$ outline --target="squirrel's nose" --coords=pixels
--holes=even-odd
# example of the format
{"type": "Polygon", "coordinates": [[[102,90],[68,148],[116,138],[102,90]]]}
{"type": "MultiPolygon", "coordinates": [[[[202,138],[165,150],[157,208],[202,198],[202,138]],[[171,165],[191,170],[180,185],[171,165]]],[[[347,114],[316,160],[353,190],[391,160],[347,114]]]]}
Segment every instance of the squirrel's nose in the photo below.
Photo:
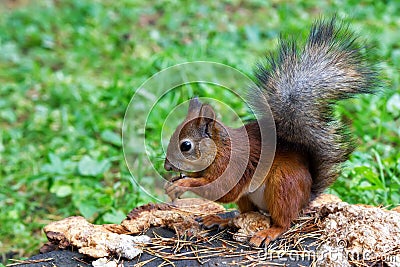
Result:
{"type": "Polygon", "coordinates": [[[167,171],[171,171],[173,170],[173,166],[172,165],[168,160],[169,159],[165,159],[164,166],[165,170],[167,171]]]}

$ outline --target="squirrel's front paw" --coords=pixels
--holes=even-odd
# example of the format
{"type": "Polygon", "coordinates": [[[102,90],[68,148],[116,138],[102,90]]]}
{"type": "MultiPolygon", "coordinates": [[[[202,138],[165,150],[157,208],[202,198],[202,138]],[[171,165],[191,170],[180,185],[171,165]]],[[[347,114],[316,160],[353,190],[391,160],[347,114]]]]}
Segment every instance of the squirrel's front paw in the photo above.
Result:
{"type": "Polygon", "coordinates": [[[166,193],[170,198],[173,201],[178,198],[185,192],[188,190],[180,185],[180,180],[177,180],[173,182],[167,181],[164,187],[166,193]]]}
{"type": "Polygon", "coordinates": [[[213,214],[205,216],[201,219],[201,223],[206,229],[210,229],[214,227],[218,226],[219,229],[223,229],[229,226],[230,223],[232,219],[230,218],[221,218],[219,215],[213,214]]]}

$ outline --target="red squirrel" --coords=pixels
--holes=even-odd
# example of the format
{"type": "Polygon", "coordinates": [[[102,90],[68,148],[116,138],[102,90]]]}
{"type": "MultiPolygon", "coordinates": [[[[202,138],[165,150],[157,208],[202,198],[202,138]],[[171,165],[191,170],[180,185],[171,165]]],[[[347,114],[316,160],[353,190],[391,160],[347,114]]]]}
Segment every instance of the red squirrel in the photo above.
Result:
{"type": "MultiPolygon", "coordinates": [[[[260,187],[255,192],[248,189],[259,159],[261,143],[259,124],[255,121],[237,129],[228,128],[215,119],[215,112],[210,105],[202,103],[196,98],[190,100],[188,115],[172,136],[168,148],[164,166],[167,171],[180,172],[180,176],[171,181],[166,187],[167,194],[173,199],[180,196],[187,189],[203,196],[207,193],[198,192],[197,188],[211,183],[219,178],[226,169],[230,160],[245,161],[244,170],[228,170],[229,180],[235,180],[235,185],[216,201],[224,203],[236,202],[240,212],[263,210],[271,214],[272,226],[256,233],[250,240],[251,245],[258,246],[274,240],[290,227],[291,222],[296,219],[299,213],[308,203],[336,180],[339,174],[341,164],[347,160],[354,147],[345,124],[334,118],[333,109],[335,102],[363,93],[373,93],[378,77],[375,66],[367,62],[362,54],[364,48],[347,28],[337,25],[336,18],[326,21],[322,20],[314,23],[309,34],[306,44],[300,49],[296,42],[281,40],[278,55],[268,57],[265,63],[258,65],[256,72],[256,83],[260,90],[249,93],[261,92],[264,98],[255,96],[258,106],[269,106],[275,123],[276,133],[276,150],[272,164],[260,187]],[[243,153],[247,158],[230,158],[232,140],[249,145],[249,153],[243,153]]],[[[212,216],[203,220],[204,225],[226,225],[228,221],[216,216],[212,216]]],[[[223,182],[215,190],[223,189],[223,182]]]]}

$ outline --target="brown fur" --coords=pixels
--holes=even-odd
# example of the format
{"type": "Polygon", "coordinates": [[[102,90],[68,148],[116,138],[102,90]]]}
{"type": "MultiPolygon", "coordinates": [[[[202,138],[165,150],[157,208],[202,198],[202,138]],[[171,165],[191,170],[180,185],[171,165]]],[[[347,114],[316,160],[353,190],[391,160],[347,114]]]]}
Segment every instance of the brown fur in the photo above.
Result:
{"type": "MultiPolygon", "coordinates": [[[[305,159],[306,157],[301,153],[289,148],[278,148],[271,169],[264,181],[265,185],[264,198],[273,223],[271,228],[258,232],[250,242],[259,247],[262,241],[268,242],[273,240],[290,227],[290,223],[297,218],[299,213],[308,203],[310,198],[312,182],[311,176],[308,169],[308,163],[305,159]]],[[[221,198],[217,201],[225,203],[236,202],[241,212],[256,211],[258,210],[257,206],[249,200],[247,189],[257,165],[260,152],[259,135],[258,123],[252,123],[245,126],[247,132],[249,136],[250,148],[250,156],[246,170],[236,186],[221,198]]],[[[222,146],[218,148],[218,152],[214,162],[202,173],[202,177],[182,179],[174,183],[177,185],[192,188],[190,190],[201,195],[205,192],[198,191],[195,187],[206,185],[219,177],[225,169],[229,161],[230,150],[230,146],[222,146]]],[[[202,222],[208,227],[215,225],[225,226],[228,222],[216,216],[204,218],[206,219],[202,222]]],[[[241,138],[232,133],[234,138],[241,138]]]]}
{"type": "Polygon", "coordinates": [[[290,222],[296,218],[299,212],[304,206],[308,204],[310,197],[312,182],[311,176],[308,170],[308,167],[302,155],[296,152],[286,152],[278,151],[275,158],[274,162],[265,182],[268,189],[265,192],[265,200],[267,204],[268,210],[271,215],[274,224],[287,228],[290,226],[290,222]]]}
{"type": "MultiPolygon", "coordinates": [[[[271,228],[259,232],[249,241],[256,245],[273,240],[289,227],[300,211],[312,198],[318,195],[338,177],[341,164],[347,160],[354,147],[348,135],[346,125],[335,119],[333,106],[337,101],[355,96],[362,93],[373,93],[373,88],[378,80],[374,65],[367,62],[361,52],[363,48],[346,28],[337,27],[335,18],[329,21],[319,21],[313,25],[306,43],[300,50],[295,42],[281,40],[278,56],[269,58],[265,64],[260,64],[256,73],[258,87],[249,89],[248,93],[252,108],[262,118],[269,106],[273,117],[277,141],[276,154],[270,170],[260,187],[254,192],[250,192],[250,184],[260,158],[261,140],[258,123],[250,123],[239,129],[230,129],[215,120],[215,114],[210,105],[204,105],[195,98],[190,101],[188,116],[171,138],[167,153],[165,169],[180,171],[192,177],[177,181],[172,185],[180,185],[206,198],[213,192],[227,192],[216,200],[223,203],[233,202],[237,203],[241,212],[264,209],[270,212],[273,224],[271,228]],[[195,148],[181,157],[177,144],[185,138],[190,138],[195,148]],[[219,180],[226,169],[229,174],[210,190],[195,188],[219,180]],[[211,143],[215,144],[212,149],[207,149],[200,153],[200,141],[211,143]],[[196,170],[196,159],[202,160],[206,167],[200,171],[196,170]],[[172,168],[169,160],[173,160],[178,167],[172,168]],[[189,171],[184,171],[187,166],[189,171]],[[249,141],[250,147],[246,146],[249,141]]],[[[176,197],[181,193],[171,185],[167,190],[170,196],[176,197]]]]}

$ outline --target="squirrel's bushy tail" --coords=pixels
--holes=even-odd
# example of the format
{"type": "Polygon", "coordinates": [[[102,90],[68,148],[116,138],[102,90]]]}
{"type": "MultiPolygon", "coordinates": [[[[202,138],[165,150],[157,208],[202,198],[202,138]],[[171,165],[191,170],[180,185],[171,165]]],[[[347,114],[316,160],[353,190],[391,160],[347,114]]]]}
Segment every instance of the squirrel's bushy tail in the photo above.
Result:
{"type": "MultiPolygon", "coordinates": [[[[294,144],[295,148],[307,151],[311,159],[310,167],[313,178],[313,186],[312,191],[315,195],[321,192],[328,186],[335,181],[339,173],[340,164],[347,160],[349,155],[354,149],[351,139],[347,133],[345,125],[334,118],[333,105],[338,100],[349,98],[361,93],[372,93],[372,89],[376,85],[377,75],[374,66],[367,63],[362,55],[361,51],[364,47],[360,46],[350,31],[342,25],[337,26],[336,19],[334,18],[329,21],[318,21],[312,27],[307,41],[304,47],[300,49],[294,41],[280,41],[279,56],[267,58],[267,64],[259,65],[256,73],[259,85],[266,97],[275,120],[278,142],[294,144]]],[[[256,103],[261,107],[263,103],[256,103]]]]}

